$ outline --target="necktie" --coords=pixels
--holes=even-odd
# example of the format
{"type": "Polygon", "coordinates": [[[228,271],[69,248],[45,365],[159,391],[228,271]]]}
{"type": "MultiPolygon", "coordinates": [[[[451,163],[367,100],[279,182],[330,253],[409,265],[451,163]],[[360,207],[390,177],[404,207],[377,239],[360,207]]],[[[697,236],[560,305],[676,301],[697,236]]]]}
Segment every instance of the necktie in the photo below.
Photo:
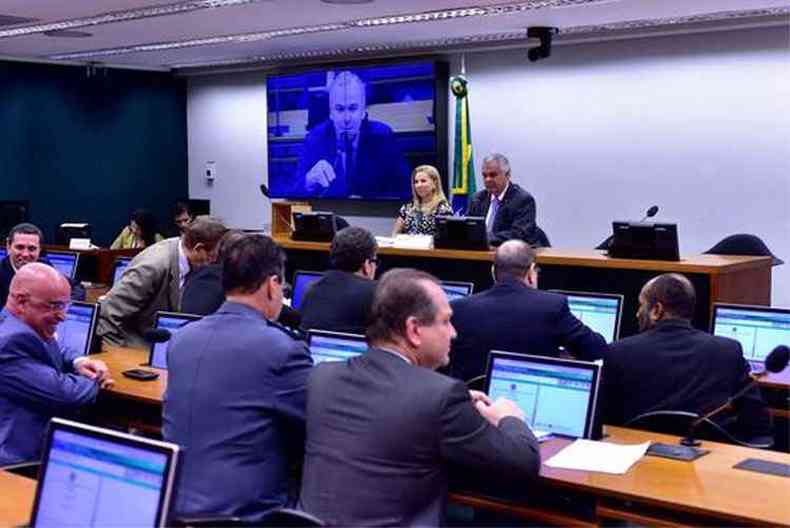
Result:
{"type": "Polygon", "coordinates": [[[489,214],[487,215],[486,228],[489,234],[492,234],[494,222],[500,205],[499,199],[495,196],[492,196],[489,208],[489,214]]]}

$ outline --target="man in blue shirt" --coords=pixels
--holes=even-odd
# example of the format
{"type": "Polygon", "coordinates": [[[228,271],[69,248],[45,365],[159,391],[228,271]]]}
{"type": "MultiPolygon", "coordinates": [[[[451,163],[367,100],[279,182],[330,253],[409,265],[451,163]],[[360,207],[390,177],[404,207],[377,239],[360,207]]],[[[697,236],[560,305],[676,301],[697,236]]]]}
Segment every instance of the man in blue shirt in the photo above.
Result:
{"type": "Polygon", "coordinates": [[[74,350],[60,350],[55,334],[58,324],[63,321],[70,302],[70,287],[65,277],[52,267],[36,262],[26,265],[17,271],[10,285],[10,291],[5,309],[0,312],[0,466],[38,459],[46,426],[51,417],[71,414],[84,405],[94,401],[99,388],[112,384],[106,365],[101,361],[77,356],[74,350]]]}
{"type": "Polygon", "coordinates": [[[232,515],[255,523],[270,510],[288,504],[288,473],[287,448],[298,445],[300,459],[303,442],[306,378],[313,365],[307,346],[275,322],[282,307],[284,252],[268,237],[250,234],[231,244],[224,254],[222,278],[226,301],[216,312],[182,328],[170,342],[167,359],[169,374],[168,387],[164,398],[163,431],[166,440],[179,444],[184,450],[176,512],[181,515],[232,515]]]}

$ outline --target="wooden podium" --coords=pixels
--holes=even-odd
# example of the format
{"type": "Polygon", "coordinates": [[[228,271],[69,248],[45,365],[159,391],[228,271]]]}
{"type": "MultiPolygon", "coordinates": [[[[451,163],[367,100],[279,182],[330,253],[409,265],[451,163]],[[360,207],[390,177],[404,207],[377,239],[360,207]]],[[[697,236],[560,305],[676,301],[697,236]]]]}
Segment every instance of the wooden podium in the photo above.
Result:
{"type": "Polygon", "coordinates": [[[293,213],[298,212],[312,212],[312,206],[306,202],[298,202],[285,201],[281,202],[271,202],[272,211],[271,228],[273,237],[278,237],[289,238],[294,228],[293,219],[293,213]]]}

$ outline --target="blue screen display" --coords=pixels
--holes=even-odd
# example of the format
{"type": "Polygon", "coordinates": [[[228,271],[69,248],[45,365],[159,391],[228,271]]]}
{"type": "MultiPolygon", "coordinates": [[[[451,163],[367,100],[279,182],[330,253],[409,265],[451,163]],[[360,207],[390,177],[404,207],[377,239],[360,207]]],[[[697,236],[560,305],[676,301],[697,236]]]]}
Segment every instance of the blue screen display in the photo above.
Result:
{"type": "Polygon", "coordinates": [[[449,302],[459,298],[465,297],[471,294],[473,287],[473,283],[454,283],[442,282],[441,286],[447,297],[449,302]]]}
{"type": "Polygon", "coordinates": [[[367,349],[367,345],[364,336],[343,336],[311,335],[310,342],[310,352],[315,365],[325,361],[342,361],[364,353],[367,349]]]}
{"type": "Polygon", "coordinates": [[[296,74],[274,75],[267,78],[269,187],[273,198],[333,198],[407,200],[411,197],[410,175],[413,168],[424,163],[439,166],[434,111],[436,68],[431,61],[385,65],[313,70],[296,74]]]}
{"type": "Polygon", "coordinates": [[[305,294],[311,284],[321,278],[322,273],[318,272],[297,272],[295,275],[291,307],[299,311],[305,294]]]}
{"type": "Polygon", "coordinates": [[[116,284],[120,279],[123,273],[130,263],[132,259],[123,258],[116,260],[115,265],[113,276],[112,285],[116,284]]]}
{"type": "MultiPolygon", "coordinates": [[[[195,320],[195,316],[164,315],[160,315],[157,320],[156,328],[167,330],[171,333],[171,337],[183,326],[195,320]]],[[[167,369],[167,351],[169,342],[163,343],[155,343],[153,346],[153,351],[150,358],[150,366],[162,369],[167,369]]]]}
{"type": "Polygon", "coordinates": [[[78,256],[76,254],[62,253],[55,253],[51,252],[46,255],[46,259],[51,263],[53,267],[59,271],[68,278],[73,280],[78,256]]]}
{"type": "Polygon", "coordinates": [[[769,353],[777,346],[790,343],[790,314],[787,310],[766,308],[762,310],[752,308],[716,307],[713,329],[714,335],[726,337],[740,341],[745,359],[760,362],[764,362],[769,353]]]}
{"type": "Polygon", "coordinates": [[[87,354],[91,336],[92,326],[96,305],[72,304],[68,309],[65,320],[58,325],[56,333],[56,338],[62,349],[70,348],[80,354],[87,354]]]}

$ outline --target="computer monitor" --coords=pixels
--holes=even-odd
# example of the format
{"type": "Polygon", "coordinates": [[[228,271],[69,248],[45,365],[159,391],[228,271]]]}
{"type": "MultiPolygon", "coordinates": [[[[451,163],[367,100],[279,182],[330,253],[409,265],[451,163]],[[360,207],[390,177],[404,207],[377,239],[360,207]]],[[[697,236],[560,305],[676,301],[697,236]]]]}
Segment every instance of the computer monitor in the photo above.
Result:
{"type": "Polygon", "coordinates": [[[68,278],[73,280],[75,277],[79,258],[79,254],[72,252],[48,251],[44,257],[52,264],[52,266],[68,278]]]}
{"type": "MultiPolygon", "coordinates": [[[[182,327],[191,322],[201,319],[203,317],[198,315],[172,312],[158,311],[155,317],[155,328],[167,330],[173,335],[182,327]]],[[[167,369],[167,354],[168,342],[162,343],[152,343],[149,350],[149,359],[148,366],[161,369],[167,369]]]]}
{"type": "Polygon", "coordinates": [[[33,528],[74,526],[89,527],[121,526],[164,527],[167,523],[174,492],[180,448],[176,445],[53,417],[48,430],[30,524],[33,528]]]}
{"type": "Polygon", "coordinates": [[[679,261],[679,254],[677,225],[673,223],[655,223],[614,221],[613,226],[613,237],[608,252],[609,256],[617,258],[679,261]]]}
{"type": "Polygon", "coordinates": [[[336,230],[335,215],[329,212],[312,211],[314,212],[293,212],[294,230],[291,236],[293,240],[325,242],[330,242],[334,237],[336,230]]]}
{"type": "Polygon", "coordinates": [[[95,328],[98,310],[96,304],[84,302],[73,301],[69,307],[64,321],[59,324],[56,331],[56,338],[62,349],[69,348],[76,351],[82,355],[90,354],[95,328]]]}
{"type": "Polygon", "coordinates": [[[436,232],[434,236],[434,247],[440,249],[483,250],[489,250],[486,226],[484,217],[474,217],[436,216],[436,232]]]}
{"type": "Polygon", "coordinates": [[[724,304],[718,303],[714,305],[711,328],[712,334],[734,339],[740,342],[742,347],[744,356],[754,370],[764,370],[764,363],[767,356],[778,345],[790,345],[790,309],[759,306],[724,304]]]}
{"type": "Polygon", "coordinates": [[[6,258],[8,254],[7,250],[5,246],[1,247],[0,248],[0,260],[4,259],[6,258]]]}
{"type": "Polygon", "coordinates": [[[318,280],[323,276],[323,272],[297,270],[294,275],[293,291],[291,305],[295,310],[299,310],[304,296],[311,284],[318,280]]]}
{"type": "Polygon", "coordinates": [[[447,296],[448,300],[452,301],[459,298],[465,297],[473,293],[474,285],[473,283],[469,282],[441,281],[441,286],[447,296]]]}
{"type": "Polygon", "coordinates": [[[594,331],[602,335],[610,344],[619,338],[620,324],[622,316],[623,295],[617,294],[591,293],[559,290],[550,290],[567,296],[570,312],[594,331]]]}
{"type": "Polygon", "coordinates": [[[349,334],[317,330],[311,330],[308,334],[308,342],[311,355],[315,364],[327,361],[342,361],[359,355],[365,353],[368,347],[365,336],[354,334],[349,334]]]}
{"type": "Polygon", "coordinates": [[[114,268],[111,286],[117,283],[130,263],[133,257],[117,257],[114,263],[114,268]]]}
{"type": "Polygon", "coordinates": [[[552,434],[577,438],[593,438],[599,435],[600,426],[595,424],[602,362],[587,362],[538,356],[524,355],[498,351],[490,351],[486,379],[486,393],[493,399],[504,397],[513,401],[524,411],[528,424],[538,437],[552,434]]]}

